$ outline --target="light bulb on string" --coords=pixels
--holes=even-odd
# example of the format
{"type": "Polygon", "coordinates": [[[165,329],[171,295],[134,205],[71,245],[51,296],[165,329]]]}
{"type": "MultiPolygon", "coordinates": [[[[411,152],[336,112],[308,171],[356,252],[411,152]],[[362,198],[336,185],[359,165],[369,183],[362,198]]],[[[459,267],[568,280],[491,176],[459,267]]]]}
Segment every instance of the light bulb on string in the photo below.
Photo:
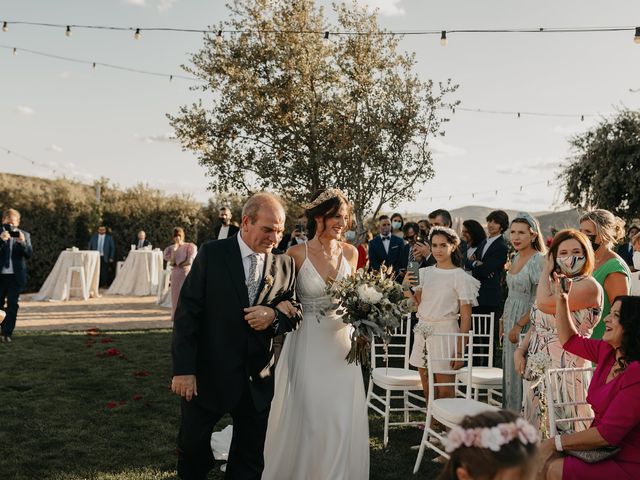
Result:
{"type": "Polygon", "coordinates": [[[220,45],[223,41],[223,31],[221,30],[220,29],[217,33],[215,41],[216,41],[216,44],[220,45]]]}
{"type": "Polygon", "coordinates": [[[3,32],[7,32],[9,30],[8,23],[9,22],[5,21],[3,23],[2,30],[3,32]]]}
{"type": "Polygon", "coordinates": [[[13,55],[17,55],[17,48],[14,47],[13,50],[13,55]]]}
{"type": "Polygon", "coordinates": [[[519,112],[518,111],[517,116],[518,119],[521,118],[521,113],[519,112]]]}
{"type": "Polygon", "coordinates": [[[93,62],[92,65],[92,69],[95,70],[97,69],[97,65],[96,62],[93,62]]]}
{"type": "Polygon", "coordinates": [[[331,42],[329,36],[330,35],[329,31],[325,31],[324,34],[323,39],[323,43],[326,47],[330,46],[331,42]]]}
{"type": "Polygon", "coordinates": [[[72,34],[70,26],[66,26],[65,35],[67,37],[71,37],[72,34]]]}
{"type": "Polygon", "coordinates": [[[169,82],[172,82],[173,80],[173,75],[170,75],[169,78],[169,82]]]}
{"type": "Polygon", "coordinates": [[[584,115],[581,115],[581,121],[584,122],[584,115]]]}
{"type": "Polygon", "coordinates": [[[440,45],[444,47],[445,46],[448,44],[447,35],[447,33],[444,29],[441,33],[440,45]]]}
{"type": "MultiPolygon", "coordinates": [[[[640,44],[640,27],[636,27],[635,30],[634,42],[637,44],[640,44]]],[[[6,22],[5,23],[6,25],[6,22]]]]}
{"type": "Polygon", "coordinates": [[[137,40],[138,40],[142,37],[141,36],[140,28],[136,28],[134,35],[134,39],[137,40]]]}

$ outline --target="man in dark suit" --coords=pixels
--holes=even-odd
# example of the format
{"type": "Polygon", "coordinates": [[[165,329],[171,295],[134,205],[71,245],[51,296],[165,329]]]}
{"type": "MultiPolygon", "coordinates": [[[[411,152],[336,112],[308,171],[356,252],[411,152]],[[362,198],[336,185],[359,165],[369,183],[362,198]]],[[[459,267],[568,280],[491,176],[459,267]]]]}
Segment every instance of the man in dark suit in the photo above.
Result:
{"type": "Polygon", "coordinates": [[[9,209],[3,212],[2,225],[2,230],[0,234],[0,260],[2,261],[0,279],[0,294],[1,306],[6,314],[0,325],[2,341],[9,343],[12,341],[12,333],[15,327],[19,305],[19,295],[26,285],[27,279],[27,273],[26,260],[32,257],[32,247],[29,233],[18,228],[21,217],[19,212],[14,209],[9,209]]]}
{"type": "Polygon", "coordinates": [[[175,315],[172,345],[173,371],[172,390],[181,397],[181,423],[178,441],[179,450],[178,473],[182,479],[204,480],[214,464],[210,441],[213,428],[223,415],[230,413],[233,419],[233,435],[226,476],[235,479],[260,479],[264,465],[263,450],[270,407],[274,391],[274,358],[272,344],[273,337],[296,328],[302,316],[295,297],[295,267],[293,259],[286,255],[273,255],[272,250],[278,243],[284,229],[285,213],[281,203],[272,194],[260,193],[250,198],[244,207],[240,234],[230,238],[206,243],[200,249],[181,291],[175,315]]]}
{"type": "MultiPolygon", "coordinates": [[[[451,213],[444,209],[437,209],[428,214],[429,227],[440,226],[450,228],[452,228],[453,223],[451,213]]],[[[426,267],[436,265],[436,260],[431,254],[427,238],[425,243],[418,243],[417,247],[414,250],[422,256],[422,260],[421,267],[426,267]]],[[[459,248],[463,258],[466,258],[467,246],[466,242],[462,240],[459,248]]]]}
{"type": "Polygon", "coordinates": [[[145,232],[141,230],[138,234],[137,239],[132,243],[136,245],[136,250],[139,250],[150,245],[150,243],[146,238],[146,234],[145,232]]]}
{"type": "Polygon", "coordinates": [[[239,227],[232,223],[232,213],[229,207],[224,206],[219,209],[219,219],[220,223],[214,227],[214,240],[219,240],[228,238],[238,233],[239,227]]]}
{"type": "Polygon", "coordinates": [[[640,230],[636,225],[631,225],[628,230],[628,239],[625,243],[618,245],[616,249],[616,253],[625,261],[630,268],[634,269],[633,260],[633,251],[632,240],[634,236],[640,232],[640,230]]]}
{"type": "Polygon", "coordinates": [[[108,284],[109,276],[109,267],[115,260],[115,244],[112,236],[108,234],[105,225],[98,226],[98,231],[92,235],[89,242],[88,249],[100,252],[100,286],[105,288],[108,284]]]}
{"type": "MultiPolygon", "coordinates": [[[[466,269],[471,271],[472,275],[481,282],[478,298],[478,306],[472,308],[472,312],[479,314],[494,313],[494,366],[500,366],[501,360],[496,353],[498,344],[499,332],[498,322],[501,317],[503,304],[501,283],[504,273],[504,267],[507,259],[508,247],[503,235],[509,227],[508,215],[504,211],[498,210],[490,213],[486,218],[487,222],[488,237],[480,243],[474,255],[466,264],[466,269]]],[[[486,358],[482,358],[479,364],[485,364],[486,358]]]]}
{"type": "Polygon", "coordinates": [[[377,236],[370,241],[368,250],[370,266],[371,270],[380,270],[382,264],[388,267],[393,267],[393,271],[397,273],[400,271],[404,241],[400,238],[391,234],[391,224],[390,219],[387,215],[383,215],[378,218],[380,235],[377,236]]]}

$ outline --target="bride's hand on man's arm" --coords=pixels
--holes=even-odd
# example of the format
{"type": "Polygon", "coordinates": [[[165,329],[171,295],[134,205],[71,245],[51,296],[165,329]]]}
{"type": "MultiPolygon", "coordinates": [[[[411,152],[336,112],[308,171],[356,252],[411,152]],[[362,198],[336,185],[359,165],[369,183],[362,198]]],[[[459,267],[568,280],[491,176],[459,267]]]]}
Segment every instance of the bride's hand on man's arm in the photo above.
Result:
{"type": "Polygon", "coordinates": [[[287,317],[292,318],[297,314],[297,310],[290,301],[286,300],[284,300],[279,303],[276,307],[279,311],[287,316],[287,317]]]}

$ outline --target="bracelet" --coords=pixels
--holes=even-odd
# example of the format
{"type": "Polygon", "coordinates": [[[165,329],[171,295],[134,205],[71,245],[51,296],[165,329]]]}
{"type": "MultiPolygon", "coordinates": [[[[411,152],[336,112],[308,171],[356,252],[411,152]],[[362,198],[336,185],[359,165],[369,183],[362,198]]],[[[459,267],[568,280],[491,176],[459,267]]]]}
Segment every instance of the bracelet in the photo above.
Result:
{"type": "Polygon", "coordinates": [[[563,451],[563,447],[561,439],[561,435],[557,434],[554,439],[555,441],[555,445],[556,451],[561,452],[563,451]]]}

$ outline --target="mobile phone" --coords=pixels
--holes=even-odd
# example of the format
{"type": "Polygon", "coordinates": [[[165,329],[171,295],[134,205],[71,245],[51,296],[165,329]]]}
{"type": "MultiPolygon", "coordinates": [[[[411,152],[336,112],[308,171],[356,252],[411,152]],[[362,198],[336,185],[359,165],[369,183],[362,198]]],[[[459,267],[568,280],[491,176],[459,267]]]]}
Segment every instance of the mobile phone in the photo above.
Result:
{"type": "Polygon", "coordinates": [[[18,230],[11,230],[13,231],[9,231],[10,237],[17,238],[20,236],[20,231],[18,230]]]}
{"type": "Polygon", "coordinates": [[[569,293],[567,277],[561,277],[560,280],[560,287],[563,293],[569,293]]]}
{"type": "Polygon", "coordinates": [[[417,235],[415,238],[415,242],[418,243],[425,243],[424,237],[420,235],[417,235]]]}
{"type": "Polygon", "coordinates": [[[413,276],[414,280],[413,282],[412,280],[412,286],[416,286],[419,285],[419,271],[420,265],[419,263],[414,261],[410,261],[408,264],[407,268],[407,272],[411,272],[413,276]]]}

